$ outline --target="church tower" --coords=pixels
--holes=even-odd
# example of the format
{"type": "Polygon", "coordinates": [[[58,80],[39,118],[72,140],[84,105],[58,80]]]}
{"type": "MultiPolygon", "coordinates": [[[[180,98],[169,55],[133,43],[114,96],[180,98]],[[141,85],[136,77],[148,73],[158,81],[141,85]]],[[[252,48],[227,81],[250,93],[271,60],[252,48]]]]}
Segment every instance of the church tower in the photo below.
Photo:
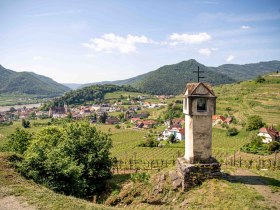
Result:
{"type": "Polygon", "coordinates": [[[206,83],[199,82],[197,83],[188,83],[185,90],[183,107],[183,111],[185,115],[185,155],[184,157],[186,161],[192,164],[199,163],[207,163],[211,162],[212,150],[212,115],[214,115],[216,111],[216,97],[210,84],[206,83]]]}

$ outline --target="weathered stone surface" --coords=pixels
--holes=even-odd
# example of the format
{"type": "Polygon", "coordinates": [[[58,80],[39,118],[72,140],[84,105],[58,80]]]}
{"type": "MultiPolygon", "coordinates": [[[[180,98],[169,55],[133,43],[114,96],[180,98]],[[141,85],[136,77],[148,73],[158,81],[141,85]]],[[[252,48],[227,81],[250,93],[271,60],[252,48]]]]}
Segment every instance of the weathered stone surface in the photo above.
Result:
{"type": "Polygon", "coordinates": [[[176,180],[180,178],[176,171],[170,171],[169,174],[170,180],[172,181],[176,180]]]}
{"type": "Polygon", "coordinates": [[[182,181],[181,185],[183,190],[189,189],[190,188],[198,184],[199,184],[206,179],[211,178],[217,178],[221,176],[222,174],[220,171],[220,164],[217,162],[198,164],[190,164],[183,158],[178,158],[177,161],[177,169],[178,173],[180,176],[182,181]]]}
{"type": "Polygon", "coordinates": [[[179,189],[177,188],[181,187],[182,181],[180,178],[178,179],[177,179],[172,182],[172,186],[174,190],[179,189]]]}

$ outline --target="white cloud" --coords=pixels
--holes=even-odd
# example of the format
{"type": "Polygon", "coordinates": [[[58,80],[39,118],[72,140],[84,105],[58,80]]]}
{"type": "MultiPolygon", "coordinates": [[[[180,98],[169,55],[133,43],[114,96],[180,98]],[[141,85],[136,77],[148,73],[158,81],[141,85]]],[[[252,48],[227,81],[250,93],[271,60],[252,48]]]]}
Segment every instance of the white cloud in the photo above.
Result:
{"type": "Polygon", "coordinates": [[[35,60],[40,60],[44,57],[40,56],[33,56],[32,59],[35,60]]]}
{"type": "Polygon", "coordinates": [[[183,34],[173,33],[170,37],[169,36],[170,40],[175,41],[170,44],[172,45],[176,45],[180,43],[191,44],[198,44],[207,41],[211,40],[212,37],[207,33],[206,32],[195,34],[183,34]]]}
{"type": "Polygon", "coordinates": [[[211,50],[207,48],[202,48],[204,49],[200,49],[198,52],[203,55],[208,56],[211,54],[211,50]]]}
{"type": "Polygon", "coordinates": [[[227,62],[231,62],[235,57],[233,55],[229,55],[227,59],[226,60],[227,62]]]}
{"type": "Polygon", "coordinates": [[[252,28],[249,26],[244,25],[240,27],[242,28],[240,29],[242,29],[246,30],[252,28]]]}
{"type": "Polygon", "coordinates": [[[115,50],[119,51],[121,53],[125,54],[132,53],[136,52],[136,44],[154,44],[155,42],[145,36],[141,35],[142,36],[134,36],[129,34],[125,37],[118,36],[112,33],[108,34],[104,34],[101,38],[96,38],[90,39],[88,43],[85,43],[82,45],[93,50],[97,51],[101,52],[101,51],[109,53],[113,52],[115,50]]]}

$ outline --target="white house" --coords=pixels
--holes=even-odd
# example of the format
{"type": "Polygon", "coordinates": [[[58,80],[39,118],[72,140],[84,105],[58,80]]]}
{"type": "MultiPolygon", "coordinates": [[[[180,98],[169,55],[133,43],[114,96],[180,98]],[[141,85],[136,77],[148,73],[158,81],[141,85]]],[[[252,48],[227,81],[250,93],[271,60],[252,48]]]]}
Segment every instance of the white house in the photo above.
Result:
{"type": "Polygon", "coordinates": [[[169,128],[165,129],[159,137],[158,140],[162,140],[160,139],[166,140],[170,137],[169,136],[173,134],[175,137],[175,139],[180,140],[184,140],[185,138],[185,133],[183,128],[175,127],[171,127],[173,128],[169,128]]]}
{"type": "Polygon", "coordinates": [[[259,135],[262,139],[263,143],[269,143],[276,140],[280,140],[280,135],[278,131],[272,127],[267,127],[269,128],[264,127],[262,128],[259,129],[258,137],[259,135]]]}

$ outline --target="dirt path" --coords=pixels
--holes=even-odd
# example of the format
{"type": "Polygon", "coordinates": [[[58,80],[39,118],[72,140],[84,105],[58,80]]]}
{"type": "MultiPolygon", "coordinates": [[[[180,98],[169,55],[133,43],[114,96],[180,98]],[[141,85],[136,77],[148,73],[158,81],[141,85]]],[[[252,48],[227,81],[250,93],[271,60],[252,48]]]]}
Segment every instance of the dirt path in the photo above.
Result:
{"type": "Polygon", "coordinates": [[[269,183],[260,176],[251,172],[248,170],[238,168],[235,173],[231,174],[229,178],[230,181],[243,183],[244,184],[255,189],[257,192],[263,196],[265,200],[272,209],[280,209],[280,192],[272,192],[271,188],[269,187],[269,183]]]}
{"type": "Polygon", "coordinates": [[[36,209],[30,206],[30,205],[25,202],[21,201],[22,200],[18,197],[12,196],[5,196],[7,197],[0,198],[0,210],[34,210],[36,209]]]}

